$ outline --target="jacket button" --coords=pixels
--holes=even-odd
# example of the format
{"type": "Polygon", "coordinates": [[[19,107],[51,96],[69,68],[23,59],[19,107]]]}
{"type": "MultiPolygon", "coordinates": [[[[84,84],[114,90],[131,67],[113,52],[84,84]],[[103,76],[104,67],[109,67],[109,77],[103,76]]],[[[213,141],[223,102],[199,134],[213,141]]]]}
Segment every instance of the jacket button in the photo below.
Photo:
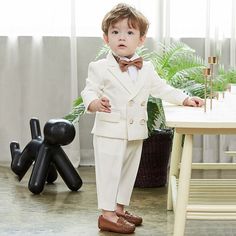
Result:
{"type": "Polygon", "coordinates": [[[133,100],[130,100],[128,104],[130,105],[128,106],[133,106],[134,102],[133,100]]]}
{"type": "Polygon", "coordinates": [[[141,106],[146,106],[144,105],[146,104],[144,100],[141,104],[141,106]]]}
{"type": "Polygon", "coordinates": [[[129,121],[129,124],[133,124],[134,122],[133,118],[132,120],[131,118],[129,121]]]}
{"type": "Polygon", "coordinates": [[[145,124],[145,120],[143,119],[140,120],[140,125],[144,125],[145,124]]]}

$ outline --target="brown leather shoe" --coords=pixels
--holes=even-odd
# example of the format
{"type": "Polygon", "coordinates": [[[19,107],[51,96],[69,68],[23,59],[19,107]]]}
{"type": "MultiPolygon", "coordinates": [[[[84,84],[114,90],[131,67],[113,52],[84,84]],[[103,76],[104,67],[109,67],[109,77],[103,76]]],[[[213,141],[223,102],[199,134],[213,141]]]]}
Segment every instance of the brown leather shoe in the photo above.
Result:
{"type": "Polygon", "coordinates": [[[122,214],[123,213],[120,213],[116,212],[117,216],[125,218],[127,221],[135,225],[136,226],[137,226],[141,225],[143,220],[142,219],[140,216],[134,215],[128,212],[128,211],[124,211],[126,212],[122,214]]]}
{"type": "Polygon", "coordinates": [[[101,215],[100,214],[98,221],[98,228],[103,231],[107,231],[119,233],[126,234],[130,234],[134,232],[135,230],[135,225],[131,223],[130,223],[122,217],[119,217],[116,223],[109,220],[105,218],[101,215]]]}

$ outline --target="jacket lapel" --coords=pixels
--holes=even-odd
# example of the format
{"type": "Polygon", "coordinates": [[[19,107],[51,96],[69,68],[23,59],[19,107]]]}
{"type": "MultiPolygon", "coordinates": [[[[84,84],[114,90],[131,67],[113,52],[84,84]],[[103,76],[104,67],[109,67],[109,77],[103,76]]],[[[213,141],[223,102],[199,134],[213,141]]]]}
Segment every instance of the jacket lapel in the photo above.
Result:
{"type": "Polygon", "coordinates": [[[134,83],[130,78],[128,72],[123,72],[121,71],[117,62],[111,52],[109,52],[109,53],[107,56],[108,65],[108,69],[110,72],[131,95],[131,98],[135,97],[143,87],[145,83],[147,74],[148,74],[145,65],[145,61],[141,70],[138,70],[138,77],[136,82],[134,83]]]}
{"type": "Polygon", "coordinates": [[[110,73],[114,76],[125,89],[131,94],[135,93],[135,86],[133,82],[131,80],[128,74],[128,72],[123,72],[121,71],[117,62],[111,52],[109,52],[108,56],[107,54],[108,69],[110,73]]]}

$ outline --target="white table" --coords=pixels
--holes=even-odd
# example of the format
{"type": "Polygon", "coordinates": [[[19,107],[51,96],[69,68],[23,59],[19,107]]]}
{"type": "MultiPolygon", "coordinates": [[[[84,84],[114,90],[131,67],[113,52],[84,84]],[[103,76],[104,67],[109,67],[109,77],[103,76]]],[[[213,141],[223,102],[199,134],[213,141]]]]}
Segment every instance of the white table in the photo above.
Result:
{"type": "Polygon", "coordinates": [[[198,108],[179,106],[164,103],[164,108],[167,126],[175,128],[172,150],[169,177],[168,196],[167,209],[175,211],[174,236],[180,236],[184,235],[185,225],[186,219],[236,219],[236,180],[224,179],[198,179],[191,179],[191,172],[193,168],[198,169],[236,169],[235,164],[231,163],[192,163],[193,137],[194,134],[236,134],[236,95],[228,94],[227,92],[225,99],[221,101],[213,100],[213,110],[209,109],[209,101],[207,101],[208,110],[204,114],[204,108],[198,108]]]}

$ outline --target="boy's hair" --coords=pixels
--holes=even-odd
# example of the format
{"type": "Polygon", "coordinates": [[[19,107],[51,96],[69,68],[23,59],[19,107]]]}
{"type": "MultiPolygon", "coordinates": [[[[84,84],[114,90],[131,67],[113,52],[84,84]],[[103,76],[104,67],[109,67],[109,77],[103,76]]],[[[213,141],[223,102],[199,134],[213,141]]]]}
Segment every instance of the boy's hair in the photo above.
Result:
{"type": "Polygon", "coordinates": [[[128,20],[129,27],[131,27],[139,30],[140,32],[140,36],[142,36],[146,35],[149,25],[149,23],[146,17],[140,12],[134,8],[128,5],[128,4],[121,3],[117,5],[114,8],[106,14],[102,22],[102,30],[107,36],[109,27],[114,25],[115,24],[119,21],[127,18],[128,20]]]}

